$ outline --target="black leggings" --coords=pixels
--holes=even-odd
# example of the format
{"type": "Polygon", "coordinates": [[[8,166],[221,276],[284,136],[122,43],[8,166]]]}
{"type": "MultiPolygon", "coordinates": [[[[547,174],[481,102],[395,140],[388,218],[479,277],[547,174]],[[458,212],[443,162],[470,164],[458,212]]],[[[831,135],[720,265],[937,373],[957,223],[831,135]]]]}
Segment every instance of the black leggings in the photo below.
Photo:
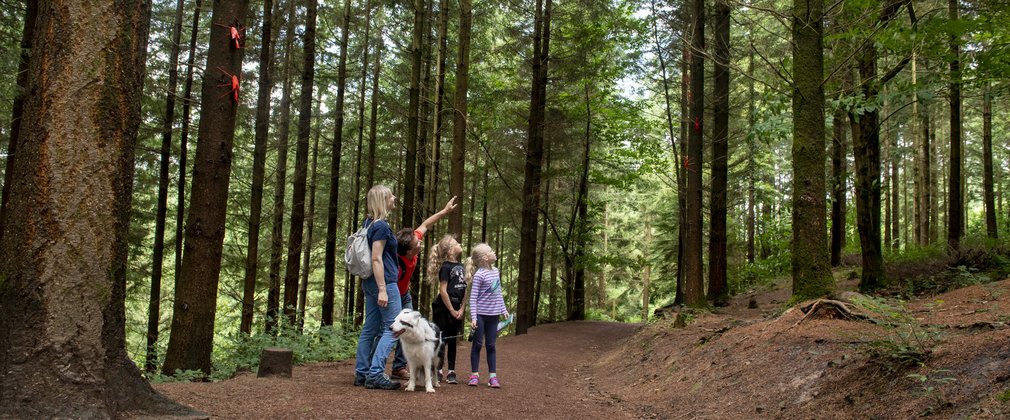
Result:
{"type": "Polygon", "coordinates": [[[462,333],[463,321],[452,317],[448,310],[441,305],[437,305],[434,309],[433,317],[435,323],[441,331],[445,342],[444,349],[440,355],[440,362],[438,368],[442,368],[442,362],[447,359],[449,370],[455,370],[455,364],[457,352],[457,336],[462,333]],[[448,353],[446,358],[446,352],[448,353]]]}

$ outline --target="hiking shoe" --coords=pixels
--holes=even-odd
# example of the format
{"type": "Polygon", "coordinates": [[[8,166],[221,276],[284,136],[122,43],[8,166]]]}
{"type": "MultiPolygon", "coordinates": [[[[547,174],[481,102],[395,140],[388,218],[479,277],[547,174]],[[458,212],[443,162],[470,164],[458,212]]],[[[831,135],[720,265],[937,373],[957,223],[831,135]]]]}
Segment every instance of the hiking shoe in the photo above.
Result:
{"type": "Polygon", "coordinates": [[[387,377],[383,374],[375,378],[369,378],[365,383],[365,389],[374,389],[393,390],[400,389],[401,383],[392,381],[387,377]]]}
{"type": "Polygon", "coordinates": [[[353,386],[361,386],[365,385],[366,379],[365,375],[355,374],[355,378],[353,384],[353,386]]]}
{"type": "Polygon", "coordinates": [[[489,387],[494,388],[500,388],[500,385],[499,380],[497,376],[492,376],[494,377],[490,377],[488,384],[489,387]]]}
{"type": "Polygon", "coordinates": [[[437,373],[437,378],[438,382],[440,382],[442,381],[444,376],[443,377],[443,372],[442,370],[438,370],[437,373]]]}
{"type": "Polygon", "coordinates": [[[450,371],[447,376],[446,381],[448,384],[456,384],[458,383],[456,374],[454,371],[450,371]]]}
{"type": "Polygon", "coordinates": [[[479,379],[478,375],[471,375],[469,379],[468,384],[470,386],[477,386],[479,383],[479,379]]]}
{"type": "Polygon", "coordinates": [[[391,379],[408,380],[410,376],[408,369],[403,367],[393,370],[392,374],[390,377],[391,379]]]}

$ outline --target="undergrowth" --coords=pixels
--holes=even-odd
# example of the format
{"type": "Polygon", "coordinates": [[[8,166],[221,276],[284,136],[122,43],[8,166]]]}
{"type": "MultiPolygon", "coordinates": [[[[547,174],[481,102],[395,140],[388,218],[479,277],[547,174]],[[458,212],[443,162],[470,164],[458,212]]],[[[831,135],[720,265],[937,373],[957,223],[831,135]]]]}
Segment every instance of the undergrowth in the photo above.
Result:
{"type": "Polygon", "coordinates": [[[147,374],[150,382],[207,381],[217,381],[231,378],[239,371],[244,370],[253,371],[257,370],[261,353],[265,348],[276,347],[291,349],[293,353],[293,364],[297,365],[309,363],[340,360],[352,357],[355,353],[359,331],[324,326],[317,330],[298,333],[297,329],[285,322],[278,327],[277,335],[259,333],[251,336],[241,333],[230,335],[215,343],[213,355],[213,369],[210,375],[206,375],[201,371],[196,370],[178,371],[171,375],[164,375],[159,373],[147,374]]]}
{"type": "Polygon", "coordinates": [[[867,356],[870,362],[878,366],[888,373],[898,372],[913,367],[923,365],[941,339],[937,330],[920,326],[918,322],[907,310],[902,301],[890,301],[884,298],[860,295],[852,298],[852,303],[861,308],[869,315],[870,321],[884,328],[885,333],[863,344],[859,351],[867,356]]]}

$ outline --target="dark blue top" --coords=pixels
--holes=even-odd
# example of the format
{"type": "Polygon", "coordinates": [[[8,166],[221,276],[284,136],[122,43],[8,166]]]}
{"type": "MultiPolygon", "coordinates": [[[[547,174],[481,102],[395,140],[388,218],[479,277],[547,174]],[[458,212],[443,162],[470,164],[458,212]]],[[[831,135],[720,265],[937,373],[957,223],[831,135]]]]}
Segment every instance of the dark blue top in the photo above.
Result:
{"type": "MultiPolygon", "coordinates": [[[[396,260],[397,241],[387,221],[385,220],[379,220],[372,223],[371,219],[366,219],[363,224],[370,224],[367,233],[367,237],[370,249],[375,241],[385,240],[382,258],[384,270],[384,281],[387,285],[393,283],[397,283],[397,276],[398,266],[396,260]]],[[[366,281],[375,281],[374,274],[366,281]]],[[[388,289],[386,293],[391,293],[388,289]]]]}

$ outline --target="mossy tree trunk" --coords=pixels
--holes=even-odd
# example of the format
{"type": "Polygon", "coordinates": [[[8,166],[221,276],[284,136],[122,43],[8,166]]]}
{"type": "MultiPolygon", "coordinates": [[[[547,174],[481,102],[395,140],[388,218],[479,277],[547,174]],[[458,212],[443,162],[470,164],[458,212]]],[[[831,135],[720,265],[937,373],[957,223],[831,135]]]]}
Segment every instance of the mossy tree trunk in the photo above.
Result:
{"type": "Polygon", "coordinates": [[[793,299],[807,299],[826,295],[832,291],[833,281],[830,269],[826,222],[825,141],[824,107],[825,99],[823,83],[824,71],[823,48],[823,0],[795,0],[793,4],[792,32],[793,38],[793,131],[792,162],[793,166],[792,253],[793,299]]]}

